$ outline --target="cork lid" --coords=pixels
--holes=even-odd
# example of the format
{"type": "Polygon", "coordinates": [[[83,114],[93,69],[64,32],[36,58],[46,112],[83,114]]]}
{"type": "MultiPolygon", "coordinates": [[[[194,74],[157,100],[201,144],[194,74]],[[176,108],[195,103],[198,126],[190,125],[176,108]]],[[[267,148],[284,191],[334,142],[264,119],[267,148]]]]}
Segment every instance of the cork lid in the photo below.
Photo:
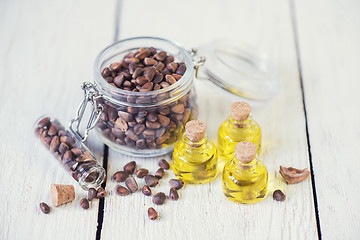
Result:
{"type": "Polygon", "coordinates": [[[191,121],[190,121],[186,124],[185,129],[186,135],[189,140],[193,142],[197,142],[202,140],[205,136],[207,124],[202,121],[198,120],[193,120],[191,121]]]}
{"type": "Polygon", "coordinates": [[[235,102],[231,104],[231,116],[234,120],[239,121],[244,121],[248,118],[251,111],[251,107],[248,103],[244,102],[235,102]]]}
{"type": "Polygon", "coordinates": [[[235,150],[236,158],[245,164],[249,163],[255,158],[256,154],[256,147],[253,143],[244,141],[241,142],[240,142],[236,145],[235,150]]]}
{"type": "Polygon", "coordinates": [[[75,198],[75,193],[74,186],[72,185],[65,185],[57,184],[53,184],[51,185],[50,196],[52,204],[56,207],[69,202],[73,201],[75,198]]]}
{"type": "Polygon", "coordinates": [[[280,83],[275,66],[267,53],[263,52],[259,49],[244,42],[222,39],[215,39],[210,42],[201,45],[197,47],[198,51],[198,56],[202,56],[206,57],[206,63],[199,69],[203,75],[207,77],[210,83],[214,85],[213,90],[219,90],[219,94],[226,94],[231,95],[228,97],[234,97],[251,101],[255,104],[260,105],[273,97],[280,92],[280,83]]]}

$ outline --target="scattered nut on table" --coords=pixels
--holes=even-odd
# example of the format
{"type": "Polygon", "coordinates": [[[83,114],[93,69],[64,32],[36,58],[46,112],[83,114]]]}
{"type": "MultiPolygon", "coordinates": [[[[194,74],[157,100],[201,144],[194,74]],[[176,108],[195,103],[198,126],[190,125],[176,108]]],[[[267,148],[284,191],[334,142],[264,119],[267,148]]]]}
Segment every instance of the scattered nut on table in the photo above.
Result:
{"type": "Polygon", "coordinates": [[[281,201],[281,202],[286,200],[286,195],[279,189],[278,189],[274,191],[273,194],[273,199],[277,201],[281,201]]]}

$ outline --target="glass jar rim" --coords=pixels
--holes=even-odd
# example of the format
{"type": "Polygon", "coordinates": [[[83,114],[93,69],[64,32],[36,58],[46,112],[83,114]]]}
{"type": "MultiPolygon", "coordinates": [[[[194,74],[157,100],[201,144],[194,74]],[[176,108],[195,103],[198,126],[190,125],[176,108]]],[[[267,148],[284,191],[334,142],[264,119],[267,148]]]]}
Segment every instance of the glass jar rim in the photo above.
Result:
{"type": "Polygon", "coordinates": [[[100,85],[101,89],[105,89],[110,91],[115,94],[122,95],[138,97],[139,96],[150,96],[156,94],[166,93],[183,86],[189,78],[191,78],[194,74],[195,69],[194,68],[195,64],[193,59],[190,53],[178,43],[167,39],[157,37],[145,36],[138,36],[140,37],[127,38],[116,42],[112,44],[100,52],[96,58],[94,65],[94,69],[95,83],[100,85]],[[110,51],[114,48],[124,43],[125,42],[134,41],[137,40],[152,40],[161,41],[169,44],[178,49],[180,53],[181,53],[186,57],[184,62],[186,66],[186,70],[184,74],[179,81],[165,88],[153,91],[145,92],[135,92],[124,90],[120,88],[115,87],[111,85],[102,77],[100,68],[102,64],[104,56],[110,51]]]}

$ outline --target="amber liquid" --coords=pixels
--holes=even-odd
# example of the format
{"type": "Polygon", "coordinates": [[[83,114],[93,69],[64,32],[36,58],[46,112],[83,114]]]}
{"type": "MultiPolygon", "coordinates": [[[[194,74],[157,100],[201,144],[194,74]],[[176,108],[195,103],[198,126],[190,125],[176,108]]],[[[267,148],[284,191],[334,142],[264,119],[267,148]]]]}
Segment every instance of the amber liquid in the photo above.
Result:
{"type": "Polygon", "coordinates": [[[218,149],[219,159],[226,162],[230,161],[233,157],[235,151],[235,147],[238,142],[245,141],[252,142],[256,146],[257,150],[257,154],[259,155],[261,151],[261,144],[262,136],[260,127],[257,122],[253,120],[251,115],[246,121],[240,122],[233,120],[230,116],[228,120],[223,122],[219,129],[218,134],[218,149]]]}
{"type": "Polygon", "coordinates": [[[226,197],[230,200],[236,203],[243,204],[252,204],[257,202],[263,199],[267,192],[268,178],[268,174],[265,165],[260,161],[255,158],[251,163],[247,164],[243,164],[235,158],[234,159],[225,164],[222,177],[223,183],[223,191],[226,197]]]}
{"type": "Polygon", "coordinates": [[[184,138],[175,145],[173,153],[173,171],[176,177],[189,184],[201,184],[209,182],[215,179],[217,172],[217,151],[215,145],[207,140],[207,137],[199,142],[191,142],[187,139],[185,134],[184,138]]]}

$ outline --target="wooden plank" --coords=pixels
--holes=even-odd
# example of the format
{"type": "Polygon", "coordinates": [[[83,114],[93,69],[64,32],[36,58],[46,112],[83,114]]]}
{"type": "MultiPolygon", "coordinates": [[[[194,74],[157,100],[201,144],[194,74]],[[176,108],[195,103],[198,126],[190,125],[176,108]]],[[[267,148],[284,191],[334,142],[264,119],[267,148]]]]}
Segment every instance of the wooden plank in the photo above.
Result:
{"type": "MultiPolygon", "coordinates": [[[[81,210],[79,200],[87,195],[70,176],[66,173],[52,156],[41,145],[33,133],[33,125],[36,119],[45,113],[58,118],[67,126],[68,121],[73,118],[77,107],[83,96],[80,86],[82,81],[92,81],[93,63],[98,52],[105,46],[112,42],[114,30],[114,0],[105,4],[94,1],[29,1],[20,0],[0,2],[0,119],[0,167],[2,171],[0,178],[3,193],[0,197],[2,205],[0,212],[0,239],[95,239],[97,229],[98,201],[93,201],[88,211],[81,210]],[[52,212],[45,216],[39,209],[39,203],[44,201],[50,204],[50,183],[71,184],[75,186],[76,198],[72,203],[56,208],[52,207],[52,212]]],[[[89,141],[89,146],[99,158],[103,151],[103,144],[99,140],[92,137],[89,141]]]]}
{"type": "Polygon", "coordinates": [[[360,88],[358,65],[360,61],[360,32],[359,28],[360,22],[359,12],[360,8],[360,3],[356,1],[295,1],[295,10],[297,18],[297,26],[298,30],[300,59],[302,67],[302,76],[304,87],[310,142],[316,187],[322,236],[326,239],[358,239],[360,234],[360,208],[359,204],[360,199],[359,176],[360,163],[357,158],[360,154],[358,124],[360,120],[360,114],[359,110],[360,100],[358,92],[360,88]]]}
{"type": "MultiPolygon", "coordinates": [[[[245,41],[270,53],[274,60],[283,89],[273,102],[261,108],[254,109],[254,115],[263,128],[264,148],[261,157],[269,170],[269,194],[265,200],[255,205],[246,206],[234,204],[226,199],[222,193],[220,176],[212,183],[199,186],[188,186],[180,192],[181,196],[178,202],[169,201],[163,206],[155,207],[160,213],[162,217],[159,222],[151,222],[147,217],[147,209],[153,205],[150,198],[144,196],[139,192],[127,197],[119,197],[114,194],[115,183],[108,179],[107,186],[109,197],[105,199],[104,220],[102,239],[111,239],[119,234],[124,238],[169,239],[230,239],[234,237],[244,239],[285,238],[317,239],[317,232],[311,182],[310,179],[298,185],[288,185],[282,180],[277,172],[280,164],[302,168],[309,167],[304,115],[299,77],[297,66],[295,43],[291,21],[290,7],[288,1],[282,0],[268,2],[242,1],[182,1],[174,5],[171,1],[155,0],[151,1],[123,1],[119,36],[122,38],[145,35],[155,35],[177,41],[187,48],[198,46],[216,38],[224,37],[241,42],[245,41]],[[283,203],[274,202],[271,195],[275,188],[283,189],[287,195],[287,200],[283,203]]],[[[200,112],[199,118],[207,122],[210,139],[215,139],[218,127],[227,116],[229,112],[231,100],[212,91],[207,82],[197,81],[198,101],[200,112]]],[[[136,160],[141,167],[147,168],[153,173],[157,168],[157,161],[161,158],[143,159],[128,157],[110,150],[108,169],[109,177],[129,161],[136,160]]],[[[167,181],[174,176],[171,171],[155,190],[168,192],[169,188],[167,181]]],[[[142,179],[139,185],[143,186],[142,179]]]]}

